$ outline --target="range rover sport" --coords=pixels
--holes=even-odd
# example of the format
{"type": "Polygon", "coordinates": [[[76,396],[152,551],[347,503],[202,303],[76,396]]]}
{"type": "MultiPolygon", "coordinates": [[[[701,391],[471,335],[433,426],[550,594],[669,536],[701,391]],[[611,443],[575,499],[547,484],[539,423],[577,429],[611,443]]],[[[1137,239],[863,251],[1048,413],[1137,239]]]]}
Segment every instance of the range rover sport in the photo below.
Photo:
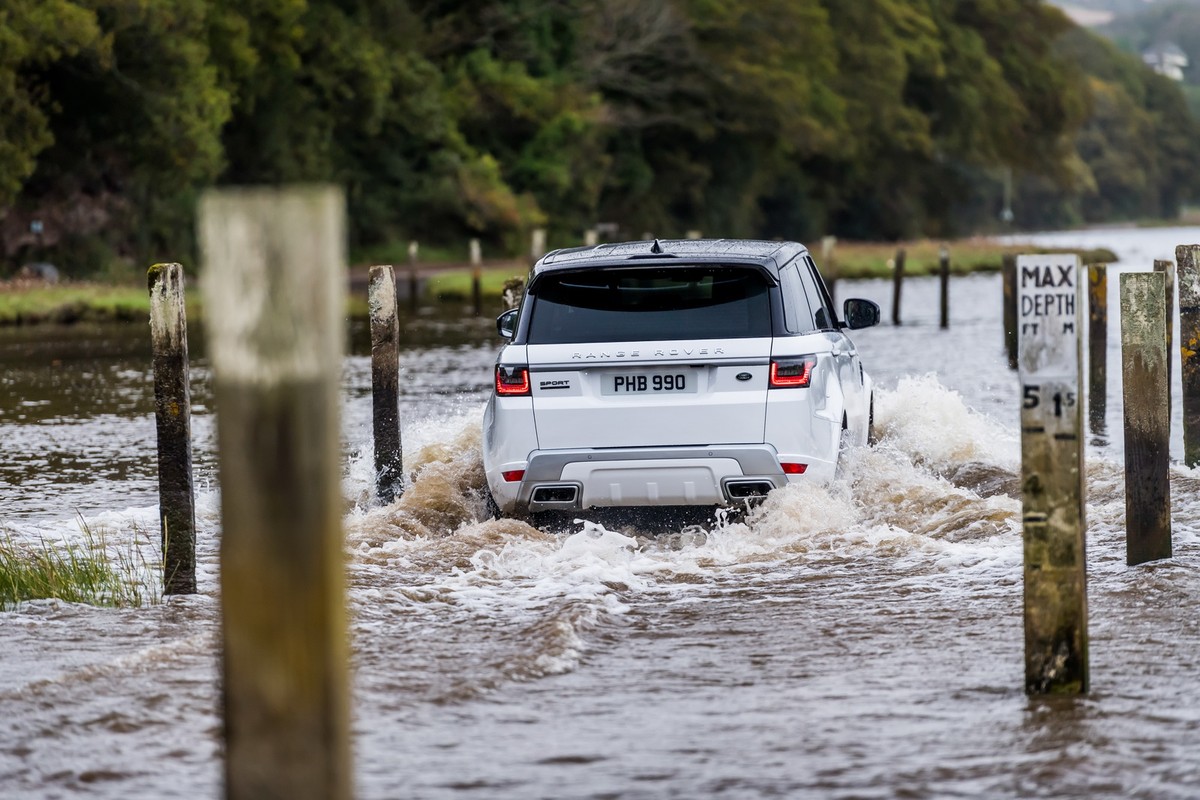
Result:
{"type": "Polygon", "coordinates": [[[872,415],[872,383],[846,330],[878,324],[880,308],[868,300],[846,299],[840,319],[807,248],[797,243],[738,240],[656,240],[557,250],[534,264],[521,305],[497,318],[498,332],[507,339],[495,364],[494,390],[484,415],[483,456],[489,490],[499,512],[512,515],[603,507],[737,505],[791,482],[831,480],[844,445],[867,443],[872,415]]]}

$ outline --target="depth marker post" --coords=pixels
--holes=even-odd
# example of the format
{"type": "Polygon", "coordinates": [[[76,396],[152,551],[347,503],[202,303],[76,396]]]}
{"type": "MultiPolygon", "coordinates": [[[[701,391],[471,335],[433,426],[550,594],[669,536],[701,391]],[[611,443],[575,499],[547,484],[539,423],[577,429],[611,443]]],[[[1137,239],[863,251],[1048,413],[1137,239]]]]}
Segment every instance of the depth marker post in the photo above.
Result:
{"type": "Polygon", "coordinates": [[[230,799],[347,800],[351,795],[349,657],[342,516],[339,398],[343,354],[346,277],[345,195],[334,187],[311,186],[279,189],[210,190],[200,199],[198,232],[205,265],[202,280],[216,400],[222,530],[220,551],[226,796],[230,799]]]}
{"type": "Polygon", "coordinates": [[[1164,333],[1166,329],[1166,274],[1157,271],[1149,273],[1126,273],[1121,275],[1122,378],[1124,407],[1127,564],[1131,566],[1172,556],[1172,539],[1170,512],[1169,449],[1170,413],[1168,399],[1168,351],[1164,333]]]}
{"type": "Polygon", "coordinates": [[[148,270],[148,287],[150,296],[159,486],[159,496],[164,595],[196,593],[195,523],[193,471],[190,430],[190,390],[183,268],[179,263],[159,263],[148,270]]]}
{"type": "Polygon", "coordinates": [[[1082,420],[1080,339],[1082,299],[1079,260],[1074,254],[1022,255],[1017,258],[1018,293],[1019,369],[1022,403],[1021,415],[1024,567],[1025,682],[1027,694],[1081,694],[1088,690],[1088,664],[1082,420]]]}
{"type": "Polygon", "coordinates": [[[950,273],[950,253],[947,246],[943,245],[939,251],[940,306],[940,329],[949,329],[949,295],[950,273]]]}

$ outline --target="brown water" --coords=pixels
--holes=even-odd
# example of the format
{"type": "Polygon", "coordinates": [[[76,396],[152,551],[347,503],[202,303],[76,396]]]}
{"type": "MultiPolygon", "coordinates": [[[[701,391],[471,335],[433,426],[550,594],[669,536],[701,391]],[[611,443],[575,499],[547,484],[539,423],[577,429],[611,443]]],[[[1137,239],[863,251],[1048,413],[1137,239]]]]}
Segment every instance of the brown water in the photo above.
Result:
{"type": "MultiPolygon", "coordinates": [[[[905,325],[859,332],[857,342],[881,387],[876,407],[883,443],[856,455],[844,479],[826,487],[790,487],[746,519],[691,527],[605,528],[586,522],[553,531],[484,518],[478,427],[496,345],[488,321],[447,324],[427,318],[409,325],[402,410],[407,465],[416,475],[404,498],[389,508],[371,508],[369,363],[359,343],[344,372],[345,497],[353,627],[357,794],[365,798],[970,797],[1186,798],[1200,796],[1200,617],[1198,472],[1174,467],[1175,558],[1130,570],[1125,567],[1119,436],[1094,436],[1087,459],[1092,694],[1081,699],[1028,699],[1023,692],[1019,503],[1010,495],[1019,458],[1017,382],[1002,360],[997,275],[955,280],[951,332],[937,330],[936,282],[916,279],[905,285],[905,325]]],[[[0,797],[198,797],[221,793],[216,641],[217,498],[207,375],[202,358],[193,366],[201,595],[138,609],[115,611],[43,601],[0,614],[0,714],[0,797]]],[[[144,344],[126,329],[0,333],[0,526],[16,540],[77,539],[81,519],[151,575],[156,558],[153,404],[144,344]]],[[[1139,269],[1200,230],[1093,233],[1139,269]]],[[[1120,431],[1119,350],[1113,344],[1108,423],[1120,431]]],[[[886,301],[891,289],[885,282],[843,283],[840,291],[886,301]]]]}

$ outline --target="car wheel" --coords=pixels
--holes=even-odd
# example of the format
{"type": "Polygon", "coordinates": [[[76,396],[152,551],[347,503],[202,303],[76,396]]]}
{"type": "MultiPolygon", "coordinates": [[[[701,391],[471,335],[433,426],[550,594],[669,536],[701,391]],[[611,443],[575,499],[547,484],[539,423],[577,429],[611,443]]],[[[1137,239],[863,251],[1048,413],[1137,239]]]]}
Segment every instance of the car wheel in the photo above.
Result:
{"type": "Polygon", "coordinates": [[[502,512],[495,500],[489,488],[486,485],[482,490],[485,508],[485,514],[490,517],[498,520],[503,518],[502,512]]]}

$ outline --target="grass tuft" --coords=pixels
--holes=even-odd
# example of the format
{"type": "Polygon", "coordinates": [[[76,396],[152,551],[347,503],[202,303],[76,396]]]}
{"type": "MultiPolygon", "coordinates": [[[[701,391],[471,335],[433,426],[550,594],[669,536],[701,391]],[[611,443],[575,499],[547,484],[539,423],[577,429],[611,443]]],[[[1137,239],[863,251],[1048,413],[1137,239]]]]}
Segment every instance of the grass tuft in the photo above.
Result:
{"type": "Polygon", "coordinates": [[[105,531],[93,531],[81,518],[79,523],[84,537],[81,542],[52,543],[42,539],[35,543],[15,542],[8,530],[0,534],[0,609],[11,609],[21,602],[38,599],[57,599],[68,602],[118,608],[140,607],[145,604],[159,602],[161,598],[150,594],[142,578],[148,568],[131,544],[128,552],[110,555],[105,531]]]}

